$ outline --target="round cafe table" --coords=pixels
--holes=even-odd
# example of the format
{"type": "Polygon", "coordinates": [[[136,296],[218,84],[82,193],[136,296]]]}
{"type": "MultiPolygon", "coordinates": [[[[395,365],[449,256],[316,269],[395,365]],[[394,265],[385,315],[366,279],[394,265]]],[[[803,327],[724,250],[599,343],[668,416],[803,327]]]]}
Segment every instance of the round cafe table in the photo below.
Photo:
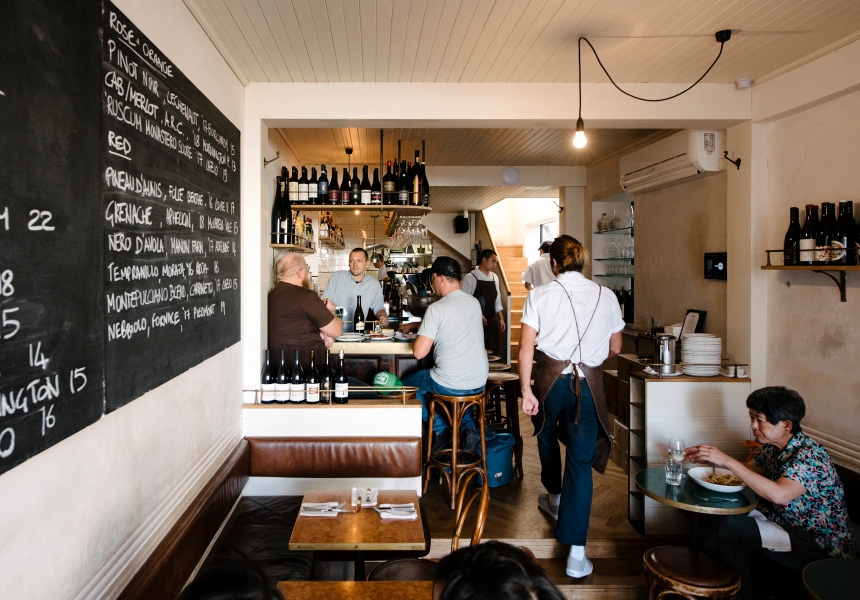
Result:
{"type": "Polygon", "coordinates": [[[748,487],[737,493],[720,493],[707,489],[693,481],[685,469],[679,486],[668,485],[665,480],[665,466],[647,468],[635,474],[635,482],[638,489],[646,496],[663,504],[692,513],[692,541],[695,542],[699,532],[699,523],[698,514],[726,515],[746,514],[755,509],[759,501],[758,495],[748,487]]]}
{"type": "Polygon", "coordinates": [[[860,587],[860,560],[854,559],[846,559],[828,558],[811,563],[804,568],[802,576],[806,593],[812,600],[834,600],[843,599],[850,596],[850,589],[857,591],[860,587]]]}

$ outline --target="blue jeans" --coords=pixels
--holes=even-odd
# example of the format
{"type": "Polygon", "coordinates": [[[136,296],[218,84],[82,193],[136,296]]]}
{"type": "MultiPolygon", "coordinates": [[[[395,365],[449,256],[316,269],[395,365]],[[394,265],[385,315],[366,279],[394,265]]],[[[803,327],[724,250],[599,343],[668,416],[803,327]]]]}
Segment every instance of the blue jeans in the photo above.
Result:
{"type": "Polygon", "coordinates": [[[598,420],[591,392],[586,382],[582,379],[581,417],[579,425],[574,423],[576,415],[576,397],[573,390],[575,375],[567,374],[559,377],[552,386],[544,402],[543,408],[545,412],[543,428],[538,435],[538,450],[542,468],[541,481],[548,492],[561,495],[555,539],[567,545],[585,545],[589,523],[593,489],[592,468],[595,459],[598,430],[598,420]],[[562,468],[559,438],[566,443],[566,451],[563,472],[562,468]]]}
{"type": "MultiPolygon", "coordinates": [[[[423,369],[405,376],[402,381],[404,386],[413,386],[418,388],[416,395],[422,404],[422,421],[427,422],[429,415],[429,408],[430,394],[435,393],[443,395],[461,396],[478,394],[483,391],[484,386],[473,389],[464,390],[448,388],[437,383],[430,375],[430,369],[423,369]]],[[[436,414],[434,419],[433,432],[438,435],[451,427],[440,414],[436,414]]],[[[472,410],[468,410],[461,420],[461,430],[468,427],[477,429],[472,410]]]]}

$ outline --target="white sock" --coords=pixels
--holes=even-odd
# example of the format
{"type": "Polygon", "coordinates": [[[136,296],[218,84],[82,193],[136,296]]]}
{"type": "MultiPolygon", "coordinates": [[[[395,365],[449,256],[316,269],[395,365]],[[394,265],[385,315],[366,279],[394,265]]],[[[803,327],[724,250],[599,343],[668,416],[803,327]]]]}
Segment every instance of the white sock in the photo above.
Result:
{"type": "Polygon", "coordinates": [[[569,556],[577,560],[581,560],[585,558],[585,546],[571,545],[569,556]]]}
{"type": "Polygon", "coordinates": [[[560,503],[560,500],[561,494],[555,494],[549,493],[548,496],[549,500],[549,504],[553,506],[558,507],[560,503]]]}

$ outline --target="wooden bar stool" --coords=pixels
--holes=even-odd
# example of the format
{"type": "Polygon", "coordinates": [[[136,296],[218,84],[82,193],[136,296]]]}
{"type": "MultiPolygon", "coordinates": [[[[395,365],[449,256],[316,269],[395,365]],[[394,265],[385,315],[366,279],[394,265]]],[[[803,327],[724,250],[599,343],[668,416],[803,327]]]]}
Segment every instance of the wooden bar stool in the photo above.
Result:
{"type": "Polygon", "coordinates": [[[497,362],[493,362],[488,364],[488,366],[490,371],[511,371],[511,365],[505,363],[497,362]]]}
{"type": "Polygon", "coordinates": [[[430,395],[425,473],[423,492],[427,492],[432,467],[438,468],[447,480],[451,496],[451,510],[455,509],[461,482],[467,474],[477,468],[483,471],[483,481],[486,481],[487,465],[486,459],[485,420],[485,394],[482,392],[478,394],[465,396],[451,396],[436,394],[430,395]],[[481,454],[460,449],[460,427],[463,416],[474,405],[476,413],[475,424],[480,436],[481,454]],[[446,418],[451,427],[452,447],[436,453],[432,452],[434,438],[433,423],[437,411],[446,418]]]}
{"type": "Polygon", "coordinates": [[[648,600],[660,600],[667,596],[680,596],[689,600],[697,600],[701,598],[731,600],[736,598],[740,587],[740,578],[737,572],[727,565],[699,551],[685,547],[673,546],[659,546],[646,551],[643,557],[648,593],[648,600]]]}
{"type": "Polygon", "coordinates": [[[485,388],[485,399],[487,425],[495,430],[511,433],[515,439],[514,453],[516,470],[519,477],[523,477],[522,459],[523,451],[523,441],[520,431],[518,400],[520,396],[519,375],[507,372],[497,372],[491,371],[488,375],[488,379],[485,388]],[[501,403],[503,397],[505,405],[504,413],[502,412],[501,403]]]}

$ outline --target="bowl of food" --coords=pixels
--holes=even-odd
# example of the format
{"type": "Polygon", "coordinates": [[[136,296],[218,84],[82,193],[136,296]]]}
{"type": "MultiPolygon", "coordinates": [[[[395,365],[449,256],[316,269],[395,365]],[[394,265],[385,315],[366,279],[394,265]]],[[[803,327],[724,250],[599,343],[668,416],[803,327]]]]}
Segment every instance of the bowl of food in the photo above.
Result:
{"type": "Polygon", "coordinates": [[[713,469],[712,467],[695,467],[689,469],[687,474],[698,484],[708,490],[725,493],[733,493],[741,491],[747,486],[729,470],[720,468],[713,469]]]}

